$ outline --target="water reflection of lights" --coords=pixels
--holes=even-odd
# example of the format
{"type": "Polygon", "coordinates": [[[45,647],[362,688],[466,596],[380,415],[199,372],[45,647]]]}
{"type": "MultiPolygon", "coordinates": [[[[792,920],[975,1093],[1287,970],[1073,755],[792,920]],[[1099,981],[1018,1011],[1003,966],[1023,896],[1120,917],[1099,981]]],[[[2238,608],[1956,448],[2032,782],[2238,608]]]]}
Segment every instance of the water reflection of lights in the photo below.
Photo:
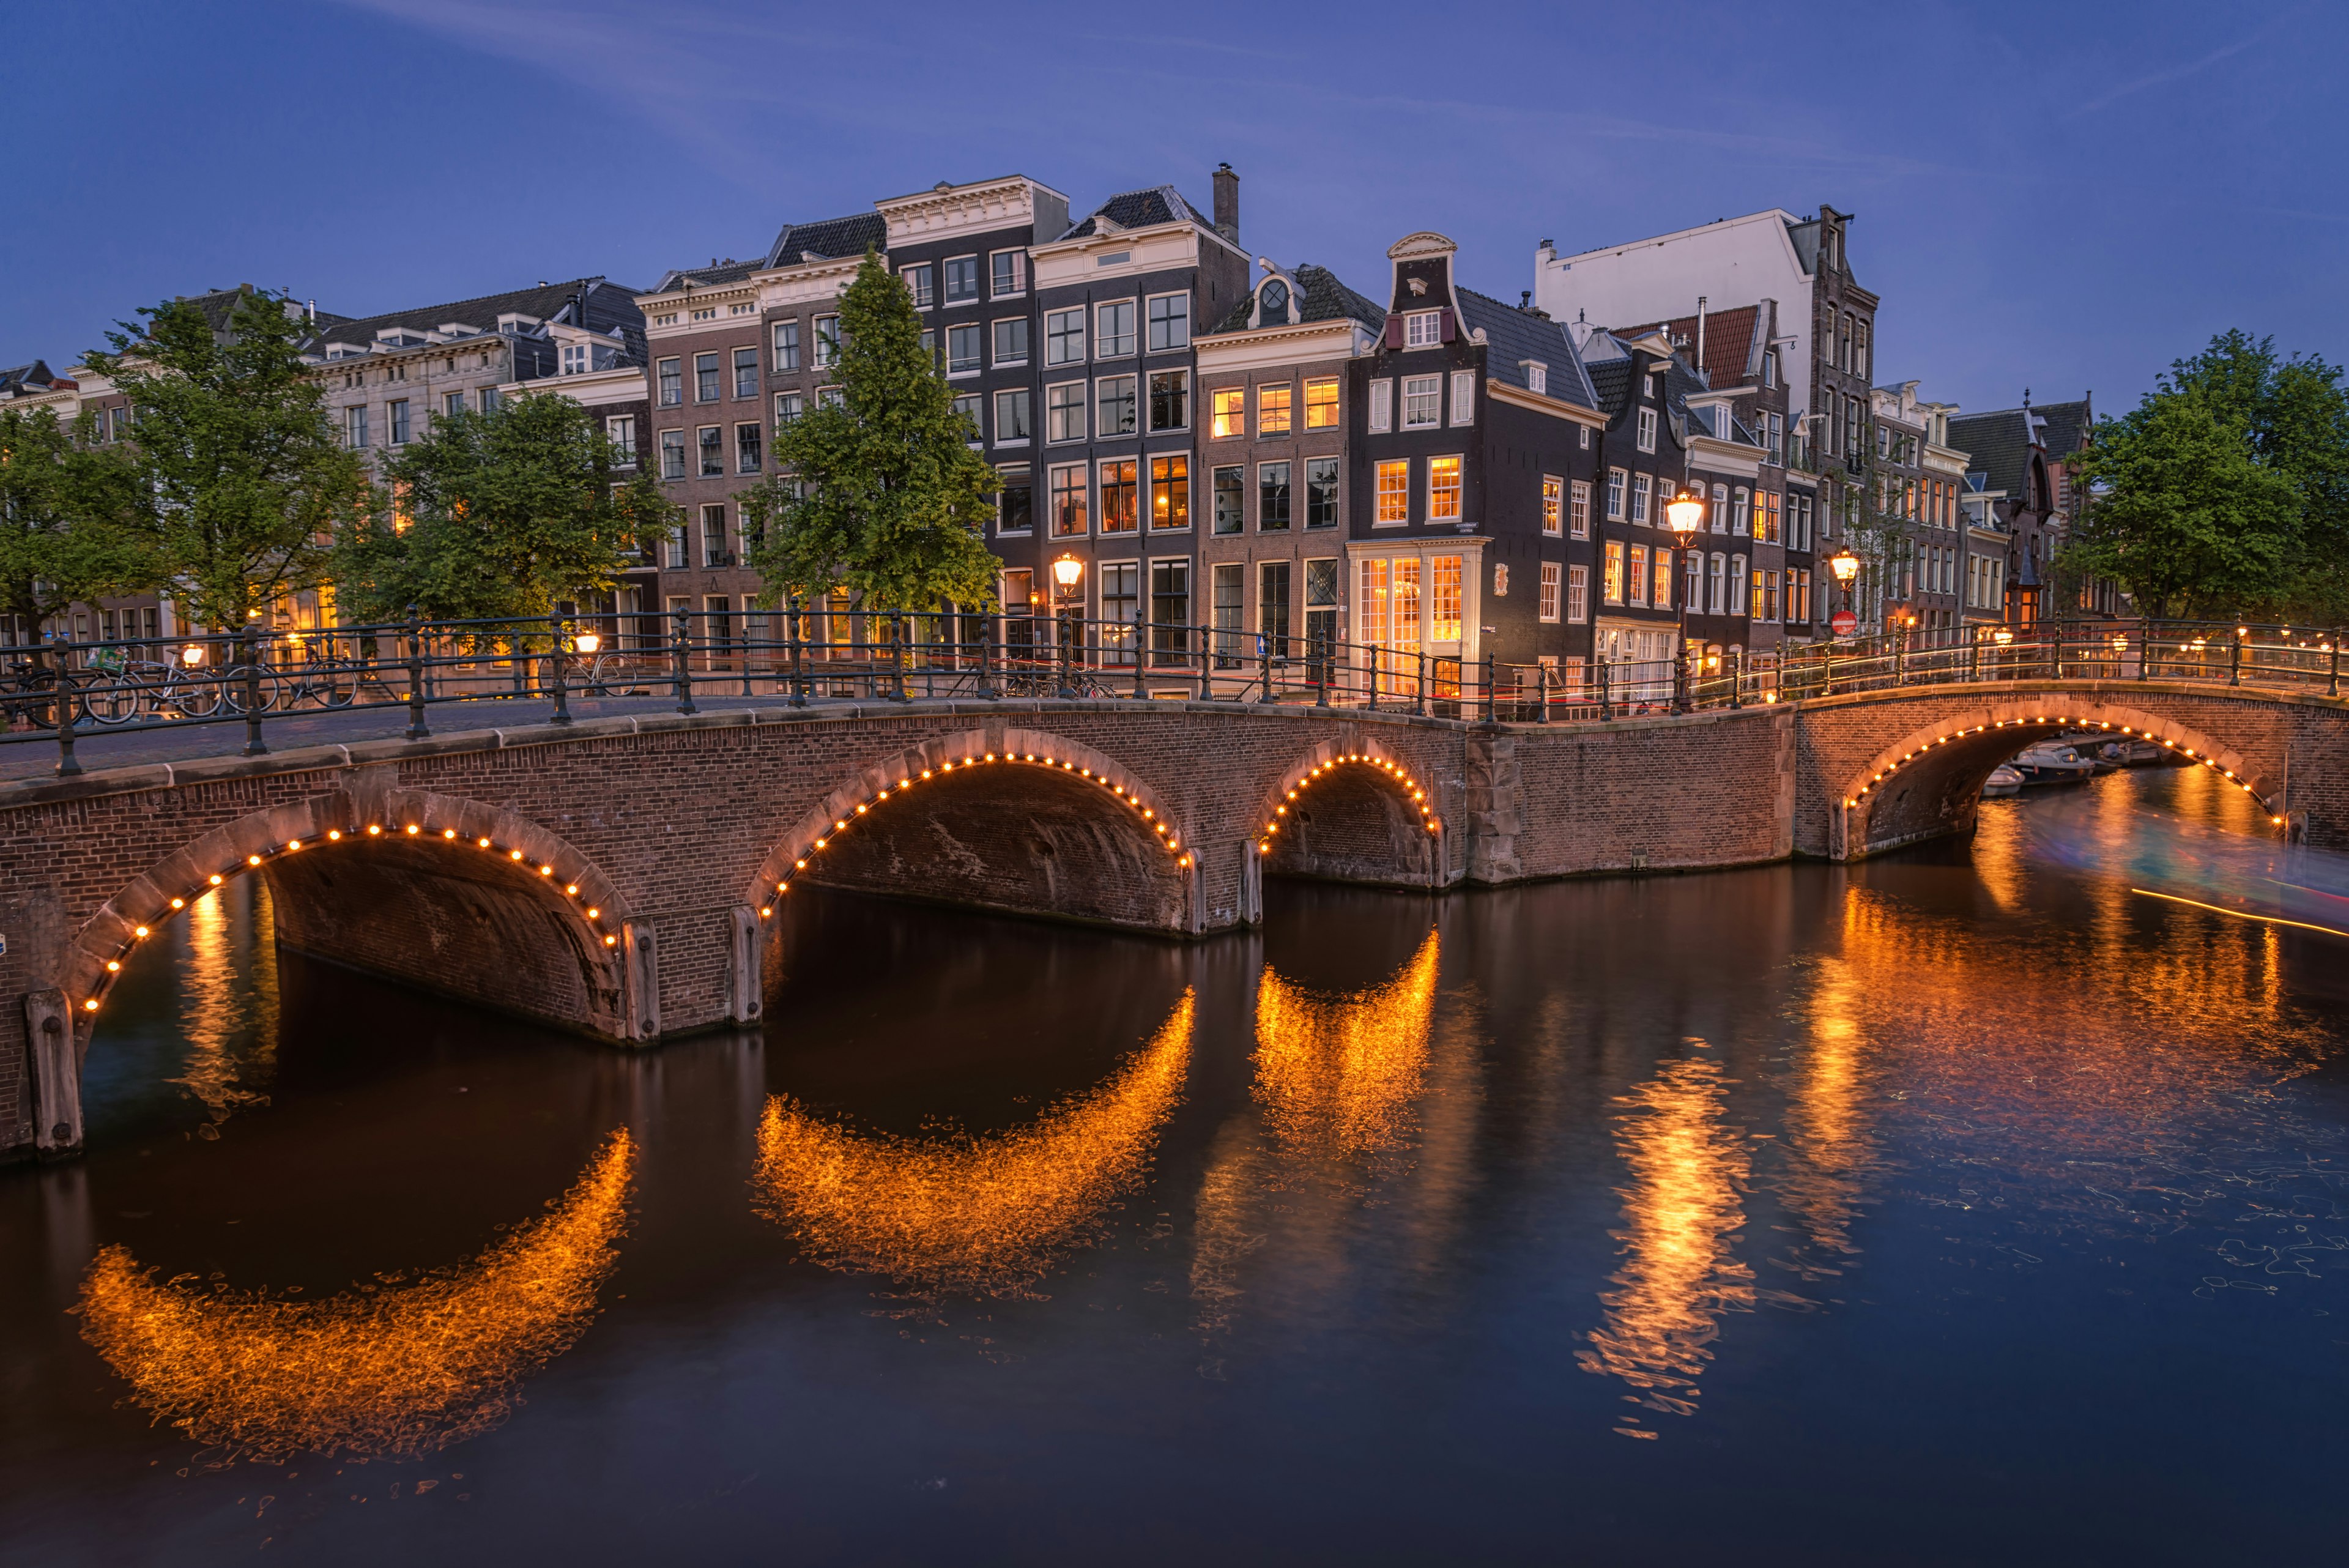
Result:
{"type": "Polygon", "coordinates": [[[211,1120],[198,1128],[202,1137],[218,1137],[215,1127],[241,1109],[267,1104],[268,1096],[248,1085],[267,1082],[274,1073],[278,1031],[279,985],[274,934],[265,888],[247,883],[254,904],[249,977],[240,973],[226,888],[214,889],[197,898],[188,911],[186,967],[181,1019],[189,1048],[184,1074],[173,1080],[211,1112],[211,1120]]]}
{"type": "Polygon", "coordinates": [[[1411,1139],[1411,1107],[1420,1092],[1427,1061],[1436,983],[1439,939],[1432,929],[1412,960],[1392,981],[1350,996],[1328,996],[1307,992],[1284,980],[1268,964],[1263,971],[1257,1002],[1255,1094],[1276,1137],[1286,1146],[1358,1154],[1380,1153],[1406,1147],[1411,1139]]]}
{"type": "Polygon", "coordinates": [[[190,1274],[159,1282],[119,1244],[102,1248],[84,1278],[79,1304],[83,1335],[131,1386],[133,1399],[226,1461],[247,1458],[270,1461],[301,1451],[374,1457],[418,1457],[494,1427],[512,1409],[517,1382],[572,1346],[595,1313],[598,1291],[615,1264],[635,1159],[634,1143],[625,1130],[614,1132],[576,1185],[542,1218],[519,1226],[473,1263],[407,1280],[398,1275],[315,1303],[201,1284],[190,1274]]]}
{"type": "Polygon", "coordinates": [[[858,1134],[818,1119],[786,1096],[770,1097],[761,1122],[756,1179],[765,1213],[789,1230],[814,1261],[838,1270],[882,1273],[918,1290],[974,1295],[1030,1296],[1055,1258],[1087,1240],[1112,1201],[1139,1185],[1161,1127],[1179,1100],[1192,1039],[1194,1000],[1187,992],[1155,1036],[1109,1083],[1046,1112],[1029,1127],[983,1137],[966,1134],[915,1139],[858,1134]]]}
{"type": "Polygon", "coordinates": [[[1870,1044],[1856,1019],[1861,1005],[1851,964],[1835,958],[1821,964],[1812,999],[1809,1039],[1798,1045],[1792,1072],[1780,1083],[1787,1096],[1785,1138],[1775,1183],[1781,1204],[1802,1221],[1804,1241],[1777,1263],[1806,1281],[1840,1273],[1859,1250],[1849,1231],[1862,1208],[1875,1200],[1869,1189],[1879,1160],[1866,1105],[1873,1094],[1870,1044]]]}
{"type": "MultiPolygon", "coordinates": [[[[1748,1146],[1740,1132],[1724,1125],[1725,1084],[1718,1066],[1702,1054],[1671,1062],[1621,1099],[1617,1142],[1632,1180],[1623,1191],[1625,1227],[1612,1233],[1622,1243],[1625,1261],[1600,1298],[1606,1314],[1577,1357],[1587,1372],[1619,1378],[1640,1392],[1634,1401],[1653,1411],[1692,1415],[1722,1314],[1750,1309],[1754,1297],[1752,1271],[1731,1254],[1730,1245],[1745,1219],[1740,1199],[1749,1169],[1748,1146]]],[[[1657,1436],[1633,1417],[1618,1430],[1635,1438],[1657,1436]]]]}

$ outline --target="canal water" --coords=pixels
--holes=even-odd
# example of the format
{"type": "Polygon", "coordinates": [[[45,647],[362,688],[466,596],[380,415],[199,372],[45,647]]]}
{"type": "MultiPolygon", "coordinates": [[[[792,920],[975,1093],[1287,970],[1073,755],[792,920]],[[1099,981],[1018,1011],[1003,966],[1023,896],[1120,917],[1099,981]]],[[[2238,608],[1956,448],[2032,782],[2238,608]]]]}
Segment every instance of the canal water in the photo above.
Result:
{"type": "Polygon", "coordinates": [[[1192,947],[845,898],[795,898],[765,1034],[699,1039],[636,1057],[459,1010],[274,950],[266,899],[248,882],[202,901],[123,978],[88,1062],[88,1158],[0,1179],[0,1561],[189,1564],[271,1556],[316,1563],[2178,1563],[2339,1552],[2349,1281],[2349,865],[2276,845],[2240,793],[2200,771],[2129,773],[1985,806],[1977,837],[1843,869],[1814,865],[1428,897],[1276,884],[1261,933],[1192,947]]]}

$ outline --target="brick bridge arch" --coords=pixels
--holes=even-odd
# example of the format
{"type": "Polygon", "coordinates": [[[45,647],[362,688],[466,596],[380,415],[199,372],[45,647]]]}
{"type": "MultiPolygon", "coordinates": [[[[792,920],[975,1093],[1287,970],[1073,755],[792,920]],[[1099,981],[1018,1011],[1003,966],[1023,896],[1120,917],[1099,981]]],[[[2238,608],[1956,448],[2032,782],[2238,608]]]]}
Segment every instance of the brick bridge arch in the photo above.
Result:
{"type": "Polygon", "coordinates": [[[1805,763],[1797,849],[1836,859],[1856,858],[1930,837],[1971,830],[1986,776],[2001,763],[2034,742],[2081,731],[2118,740],[2148,740],[2227,780],[2270,811],[2279,832],[2328,834],[2337,818],[2323,793],[2337,790],[2344,735],[2339,703],[2245,690],[2209,691],[2157,683],[2074,681],[1909,689],[1804,703],[1800,717],[1805,763]]]}
{"type": "Polygon", "coordinates": [[[1415,773],[1410,761],[1375,733],[1325,738],[1292,763],[1262,796],[1250,825],[1249,865],[1257,874],[1250,888],[1251,914],[1260,913],[1260,876],[1269,874],[1340,880],[1367,885],[1426,888],[1441,888],[1454,875],[1448,865],[1443,819],[1437,809],[1435,781],[1415,773]]]}

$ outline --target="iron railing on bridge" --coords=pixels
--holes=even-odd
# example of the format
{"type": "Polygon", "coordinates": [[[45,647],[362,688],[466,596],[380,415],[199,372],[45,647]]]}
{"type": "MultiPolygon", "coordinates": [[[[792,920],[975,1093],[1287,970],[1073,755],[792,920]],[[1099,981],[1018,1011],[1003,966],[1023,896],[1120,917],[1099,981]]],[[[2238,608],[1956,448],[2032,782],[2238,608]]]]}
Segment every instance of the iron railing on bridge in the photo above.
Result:
{"type": "Polygon", "coordinates": [[[78,774],[78,740],[217,724],[243,725],[244,754],[263,754],[270,722],[351,710],[402,711],[408,738],[429,737],[430,710],[451,703],[551,702],[543,721],[565,725],[574,698],[667,700],[688,714],[702,701],[777,700],[791,707],[936,698],[1174,698],[1236,703],[1282,703],[1515,722],[1615,721],[1945,682],[2065,679],[2189,680],[2341,692],[2341,635],[2281,626],[2165,620],[2056,624],[1957,640],[1912,632],[1804,645],[1768,654],[1684,652],[1679,659],[1522,664],[1465,659],[1417,644],[1341,642],[1323,633],[1299,639],[1175,623],[1004,614],[678,611],[402,624],[0,648],[0,743],[54,742],[59,774],[78,774]]]}

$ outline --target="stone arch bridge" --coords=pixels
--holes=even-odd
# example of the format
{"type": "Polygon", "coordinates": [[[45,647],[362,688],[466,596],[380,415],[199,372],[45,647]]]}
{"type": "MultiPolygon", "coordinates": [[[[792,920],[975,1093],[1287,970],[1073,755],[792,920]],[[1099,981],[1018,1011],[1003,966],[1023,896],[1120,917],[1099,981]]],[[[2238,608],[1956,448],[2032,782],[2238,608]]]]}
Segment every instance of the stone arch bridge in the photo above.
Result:
{"type": "Polygon", "coordinates": [[[0,788],[0,1155],[70,1152],[80,1144],[79,1063],[103,1038],[112,979],[187,904],[235,876],[260,875],[270,887],[280,940],[297,950],[481,1005],[628,1044],[760,1018],[776,902],[806,885],[878,892],[1186,937],[1203,937],[1259,919],[1269,871],[1422,890],[1570,876],[1725,867],[1806,855],[1843,860],[1970,826],[1982,780],[2032,739],[2088,726],[2156,738],[2257,794],[2286,832],[2335,845],[2349,836],[2349,702],[2192,685],[2071,681],[1940,686],[1602,723],[1496,724],[1309,708],[1151,701],[919,703],[651,715],[120,768],[0,788]]]}

